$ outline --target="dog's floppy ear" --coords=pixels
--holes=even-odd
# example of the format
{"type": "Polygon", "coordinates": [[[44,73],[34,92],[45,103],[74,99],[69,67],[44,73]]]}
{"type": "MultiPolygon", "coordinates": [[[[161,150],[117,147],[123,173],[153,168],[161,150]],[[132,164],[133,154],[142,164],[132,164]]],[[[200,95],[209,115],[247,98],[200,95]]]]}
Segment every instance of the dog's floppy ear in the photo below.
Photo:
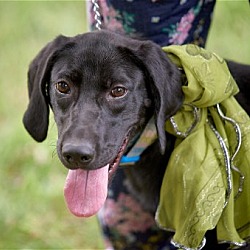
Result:
{"type": "Polygon", "coordinates": [[[46,45],[34,59],[31,63],[29,68],[28,75],[28,82],[29,102],[28,106],[23,118],[23,122],[26,129],[29,133],[36,141],[41,142],[46,138],[47,134],[49,119],[49,99],[48,94],[46,88],[46,84],[48,84],[50,73],[51,68],[53,63],[53,59],[56,51],[57,51],[67,42],[68,38],[63,36],[59,36],[54,40],[46,45]]]}
{"type": "Polygon", "coordinates": [[[161,152],[164,153],[166,147],[165,124],[166,120],[176,113],[181,106],[183,101],[183,93],[181,87],[181,78],[180,73],[178,69],[168,58],[165,52],[163,52],[162,48],[156,44],[150,41],[138,41],[133,44],[129,49],[130,53],[132,52],[134,58],[147,72],[147,78],[150,78],[150,87],[155,107],[155,114],[156,126],[158,134],[160,145],[161,152]]]}

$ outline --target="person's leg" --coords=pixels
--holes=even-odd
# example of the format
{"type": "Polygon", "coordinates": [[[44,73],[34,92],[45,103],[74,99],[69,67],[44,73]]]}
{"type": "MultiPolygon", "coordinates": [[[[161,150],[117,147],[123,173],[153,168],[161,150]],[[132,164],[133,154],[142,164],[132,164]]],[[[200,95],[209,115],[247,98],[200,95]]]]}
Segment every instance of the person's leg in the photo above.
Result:
{"type": "MultiPolygon", "coordinates": [[[[111,30],[126,35],[133,37],[138,37],[151,40],[162,46],[173,44],[194,43],[201,46],[205,45],[215,1],[193,0],[178,0],[174,1],[158,0],[147,1],[143,0],[139,1],[99,0],[98,3],[101,16],[102,28],[111,30]]],[[[99,219],[107,246],[107,249],[139,249],[175,249],[170,243],[171,234],[158,228],[154,220],[154,216],[143,209],[135,198],[130,194],[126,187],[126,177],[123,170],[119,169],[109,189],[108,197],[103,208],[99,213],[99,219]]],[[[94,16],[93,5],[88,0],[88,13],[90,28],[92,30],[96,29],[96,22],[94,16]]]]}

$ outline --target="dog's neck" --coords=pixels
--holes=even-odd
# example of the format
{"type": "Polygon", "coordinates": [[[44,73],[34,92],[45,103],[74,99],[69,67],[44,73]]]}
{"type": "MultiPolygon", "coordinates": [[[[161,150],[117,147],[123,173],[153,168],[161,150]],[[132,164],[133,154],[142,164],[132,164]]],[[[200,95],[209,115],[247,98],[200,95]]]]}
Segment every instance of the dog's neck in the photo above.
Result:
{"type": "Polygon", "coordinates": [[[138,135],[134,137],[134,139],[131,144],[128,148],[127,152],[124,154],[120,162],[120,165],[133,165],[140,160],[141,156],[145,149],[153,143],[157,137],[156,126],[155,128],[154,118],[152,117],[148,122],[146,126],[142,132],[138,135]]]}

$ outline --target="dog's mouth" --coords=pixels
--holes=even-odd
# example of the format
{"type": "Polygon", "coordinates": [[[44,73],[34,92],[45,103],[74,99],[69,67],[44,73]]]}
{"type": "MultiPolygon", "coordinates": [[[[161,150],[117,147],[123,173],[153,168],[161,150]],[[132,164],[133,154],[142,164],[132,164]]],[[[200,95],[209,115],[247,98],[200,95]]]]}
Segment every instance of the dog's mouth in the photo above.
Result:
{"type": "Polygon", "coordinates": [[[122,156],[127,146],[129,139],[129,132],[123,142],[114,160],[102,167],[94,170],[82,170],[84,169],[69,170],[66,180],[65,185],[64,192],[65,200],[70,211],[75,215],[79,217],[89,217],[97,213],[103,205],[107,197],[109,180],[111,179],[115,172],[118,166],[122,156]]]}
{"type": "Polygon", "coordinates": [[[120,148],[116,157],[110,165],[109,163],[109,180],[112,177],[116,170],[118,166],[122,156],[127,146],[129,139],[129,135],[127,135],[124,140],[122,146],[120,148]]]}

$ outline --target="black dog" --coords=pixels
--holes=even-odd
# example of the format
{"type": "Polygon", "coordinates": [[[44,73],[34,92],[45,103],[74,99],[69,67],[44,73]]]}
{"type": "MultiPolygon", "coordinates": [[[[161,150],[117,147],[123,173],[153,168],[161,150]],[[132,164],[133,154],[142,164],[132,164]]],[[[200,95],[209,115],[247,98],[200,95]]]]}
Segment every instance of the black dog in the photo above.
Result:
{"type": "MultiPolygon", "coordinates": [[[[175,141],[174,137],[165,132],[165,121],[175,114],[182,105],[183,101],[183,94],[181,88],[181,73],[169,59],[159,46],[149,41],[138,41],[105,31],[99,31],[77,36],[72,38],[60,36],[46,46],[31,63],[28,76],[28,85],[30,101],[23,120],[26,129],[35,140],[41,142],[46,138],[49,120],[49,104],[53,112],[58,129],[58,140],[57,149],[59,158],[66,167],[78,171],[72,171],[68,179],[68,185],[86,191],[79,191],[76,198],[69,190],[68,197],[71,211],[77,215],[88,216],[96,213],[102,205],[106,197],[107,182],[113,175],[125,150],[138,134],[143,130],[150,118],[154,116],[159,139],[145,150],[139,162],[133,167],[126,171],[132,187],[131,192],[136,195],[145,209],[154,213],[159,200],[159,192],[164,172],[175,141]],[[78,197],[89,199],[86,206],[76,202],[78,197]],[[72,177],[79,179],[72,184],[72,177]],[[85,188],[81,188],[85,180],[85,188]],[[99,193],[94,198],[94,193],[99,193]]],[[[238,101],[250,115],[250,67],[232,62],[228,62],[230,70],[237,82],[241,91],[237,96],[238,101]]]]}

